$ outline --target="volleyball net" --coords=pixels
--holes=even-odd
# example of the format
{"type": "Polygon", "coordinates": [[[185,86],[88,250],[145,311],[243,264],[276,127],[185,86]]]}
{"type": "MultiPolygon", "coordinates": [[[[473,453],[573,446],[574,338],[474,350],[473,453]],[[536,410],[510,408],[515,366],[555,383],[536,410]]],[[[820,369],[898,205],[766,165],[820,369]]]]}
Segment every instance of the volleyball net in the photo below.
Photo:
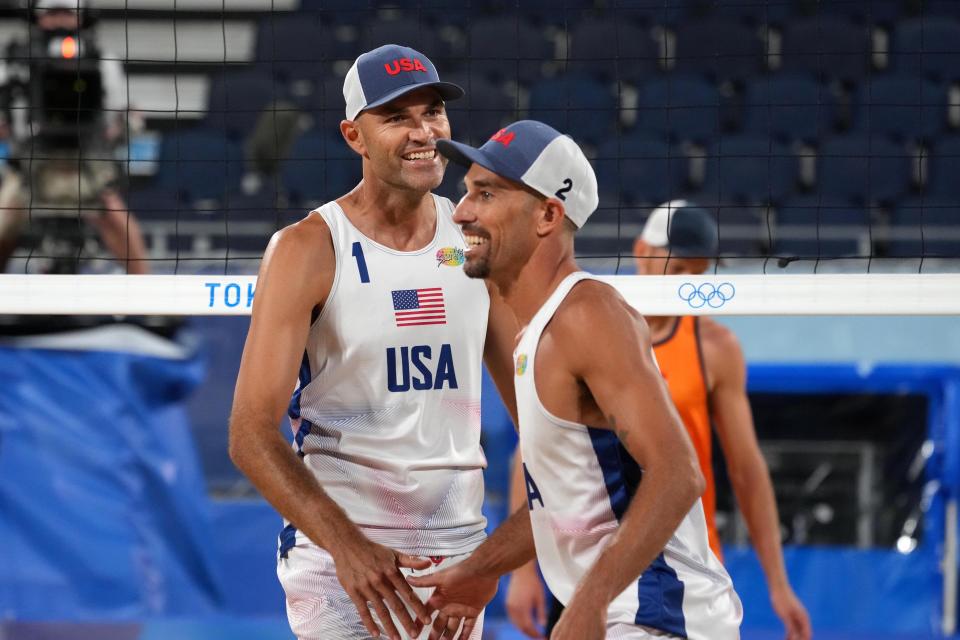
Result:
{"type": "MultiPolygon", "coordinates": [[[[716,222],[720,245],[710,277],[658,284],[613,278],[642,310],[669,309],[676,313],[919,313],[954,313],[960,260],[960,161],[959,12],[954,3],[916,0],[722,2],[714,0],[567,0],[556,2],[489,0],[466,5],[441,0],[344,2],[319,0],[89,0],[80,3],[80,26],[45,28],[36,19],[47,5],[18,1],[0,9],[0,43],[5,44],[3,103],[8,163],[0,235],[7,241],[5,276],[0,279],[0,310],[12,313],[140,313],[241,313],[249,309],[250,278],[272,233],[353,187],[360,180],[360,161],[339,137],[343,76],[358,53],[391,41],[410,45],[432,57],[443,78],[465,87],[466,97],[448,104],[454,138],[479,144],[503,125],[520,118],[541,119],[578,140],[594,164],[602,192],[599,209],[577,236],[577,257],[588,270],[617,277],[634,273],[633,241],[653,207],[681,198],[707,209],[716,222]],[[199,277],[109,279],[124,272],[199,277]],[[41,274],[76,276],[72,286],[41,274]],[[105,201],[106,188],[120,196],[105,201]]],[[[458,200],[464,171],[450,165],[439,192],[458,200]]]]}

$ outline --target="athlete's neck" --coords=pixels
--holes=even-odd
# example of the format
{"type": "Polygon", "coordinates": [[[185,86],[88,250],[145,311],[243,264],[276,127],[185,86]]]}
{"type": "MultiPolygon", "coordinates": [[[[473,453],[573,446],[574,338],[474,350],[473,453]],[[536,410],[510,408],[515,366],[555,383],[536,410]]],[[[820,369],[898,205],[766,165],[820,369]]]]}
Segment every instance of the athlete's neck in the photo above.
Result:
{"type": "Polygon", "coordinates": [[[349,193],[337,200],[352,224],[363,234],[381,244],[400,251],[412,251],[426,246],[433,238],[436,232],[437,214],[433,193],[401,189],[365,178],[349,193]]]}
{"type": "Polygon", "coordinates": [[[575,260],[574,255],[572,238],[562,238],[558,237],[544,240],[531,255],[527,262],[514,273],[505,274],[493,279],[508,306],[512,309],[520,326],[524,328],[566,277],[580,269],[575,260]]]}

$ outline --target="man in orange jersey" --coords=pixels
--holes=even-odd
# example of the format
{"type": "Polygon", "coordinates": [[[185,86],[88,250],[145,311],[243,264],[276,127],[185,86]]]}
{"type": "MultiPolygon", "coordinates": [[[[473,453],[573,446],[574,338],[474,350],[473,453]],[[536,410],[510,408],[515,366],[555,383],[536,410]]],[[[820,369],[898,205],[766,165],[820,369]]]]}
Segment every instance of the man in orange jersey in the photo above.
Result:
{"type": "MultiPolygon", "coordinates": [[[[715,520],[715,487],[712,465],[712,426],[716,429],[735,495],[767,579],[772,607],[785,626],[787,640],[808,640],[812,636],[808,614],[790,586],[783,561],[776,504],[768,469],[759,449],[746,390],[746,366],[738,340],[727,327],[707,317],[646,317],[654,345],[655,355],[674,402],[694,444],[707,487],[702,499],[712,550],[722,558],[715,520]]],[[[718,238],[715,221],[707,211],[686,201],[676,199],[653,210],[634,246],[638,275],[696,275],[705,272],[718,252],[718,238]]],[[[512,573],[506,600],[508,616],[517,627],[531,638],[544,637],[537,627],[546,627],[547,638],[559,616],[561,605],[554,598],[548,616],[546,599],[533,561],[512,573]]],[[[511,509],[526,500],[525,484],[514,474],[511,489],[511,509]]]]}

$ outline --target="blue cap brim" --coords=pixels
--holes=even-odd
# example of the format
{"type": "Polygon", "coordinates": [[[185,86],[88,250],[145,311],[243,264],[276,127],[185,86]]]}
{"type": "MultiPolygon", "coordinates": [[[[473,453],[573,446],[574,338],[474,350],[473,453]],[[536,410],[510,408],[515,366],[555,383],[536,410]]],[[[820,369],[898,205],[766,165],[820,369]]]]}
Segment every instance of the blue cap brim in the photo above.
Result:
{"type": "Polygon", "coordinates": [[[457,164],[469,168],[472,164],[476,164],[498,175],[517,182],[523,183],[522,176],[518,176],[512,171],[498,162],[492,157],[484,153],[482,149],[472,147],[462,143],[446,139],[437,140],[437,149],[441,154],[457,164]]]}
{"type": "Polygon", "coordinates": [[[360,112],[360,113],[386,104],[410,92],[423,88],[433,88],[445,100],[453,100],[461,98],[465,95],[465,91],[460,86],[453,83],[441,82],[421,83],[416,83],[403,86],[389,93],[377,100],[366,105],[360,112]]]}

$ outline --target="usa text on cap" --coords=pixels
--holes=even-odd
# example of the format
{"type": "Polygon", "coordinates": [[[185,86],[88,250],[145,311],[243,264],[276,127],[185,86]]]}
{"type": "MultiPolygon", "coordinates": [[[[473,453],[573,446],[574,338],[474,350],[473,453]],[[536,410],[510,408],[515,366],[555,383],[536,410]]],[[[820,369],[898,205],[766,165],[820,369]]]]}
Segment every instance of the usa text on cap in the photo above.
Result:
{"type": "Polygon", "coordinates": [[[411,91],[424,87],[433,87],[444,100],[461,98],[465,92],[458,85],[441,81],[433,64],[425,55],[411,48],[393,44],[387,44],[359,56],[345,77],[343,91],[346,104],[346,119],[352,120],[365,110],[385,104],[411,91]]]}

